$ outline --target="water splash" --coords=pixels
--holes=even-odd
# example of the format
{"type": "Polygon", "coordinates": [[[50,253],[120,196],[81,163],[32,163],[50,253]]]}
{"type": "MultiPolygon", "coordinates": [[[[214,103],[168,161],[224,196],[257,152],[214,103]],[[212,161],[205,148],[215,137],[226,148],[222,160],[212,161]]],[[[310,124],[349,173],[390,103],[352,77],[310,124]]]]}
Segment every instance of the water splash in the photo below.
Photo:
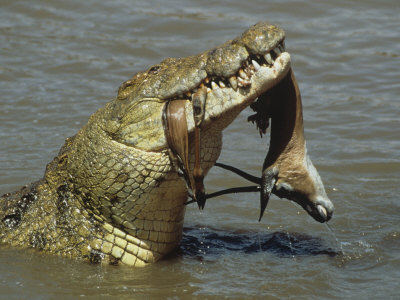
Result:
{"type": "Polygon", "coordinates": [[[344,248],[343,247],[343,243],[339,241],[332,227],[326,222],[324,223],[335,239],[336,242],[339,246],[340,250],[340,254],[343,256],[345,256],[344,248]]]}
{"type": "Polygon", "coordinates": [[[204,255],[205,257],[207,253],[207,248],[209,248],[209,245],[207,245],[206,234],[208,228],[205,225],[204,227],[200,227],[201,236],[200,241],[200,246],[198,250],[200,257],[201,255],[204,259],[204,255]]]}
{"type": "Polygon", "coordinates": [[[295,260],[295,257],[292,243],[290,234],[288,230],[286,230],[286,235],[288,239],[288,242],[291,253],[292,259],[295,260]]]}

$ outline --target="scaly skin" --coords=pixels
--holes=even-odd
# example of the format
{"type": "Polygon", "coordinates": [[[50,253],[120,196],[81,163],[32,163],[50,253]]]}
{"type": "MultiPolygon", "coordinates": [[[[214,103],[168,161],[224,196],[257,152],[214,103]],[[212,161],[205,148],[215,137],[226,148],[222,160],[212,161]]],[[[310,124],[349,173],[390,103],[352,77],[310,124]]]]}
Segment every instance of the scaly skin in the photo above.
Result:
{"type": "Polygon", "coordinates": [[[44,178],[13,193],[3,195],[0,199],[0,243],[19,247],[33,247],[48,252],[87,260],[93,262],[121,263],[134,266],[140,266],[157,261],[176,247],[181,240],[187,192],[184,180],[179,176],[169,156],[162,120],[162,111],[166,101],[185,98],[189,138],[189,161],[192,169],[194,160],[194,127],[191,96],[202,83],[208,87],[204,121],[201,130],[201,166],[206,174],[216,161],[220,153],[222,144],[222,130],[232,122],[240,112],[262,94],[279,82],[287,73],[290,68],[290,56],[286,51],[278,56],[272,51],[284,41],[284,32],[275,26],[264,23],[259,23],[249,29],[241,36],[218,47],[195,56],[178,59],[169,58],[143,72],[138,73],[120,87],[117,98],[107,104],[91,116],[87,124],[73,137],[67,139],[58,156],[47,166],[44,178]],[[273,65],[263,57],[268,53],[272,53],[273,65]]]}

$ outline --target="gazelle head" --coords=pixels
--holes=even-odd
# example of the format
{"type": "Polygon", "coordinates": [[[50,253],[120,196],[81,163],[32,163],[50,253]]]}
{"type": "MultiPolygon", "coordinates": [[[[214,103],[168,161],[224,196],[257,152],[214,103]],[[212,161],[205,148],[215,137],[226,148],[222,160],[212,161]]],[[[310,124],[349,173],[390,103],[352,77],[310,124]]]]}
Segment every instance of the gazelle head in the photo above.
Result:
{"type": "Polygon", "coordinates": [[[278,85],[265,95],[269,110],[268,114],[271,118],[271,138],[269,151],[264,162],[262,175],[261,208],[260,220],[267,204],[270,194],[273,193],[279,197],[291,200],[299,204],[316,220],[320,222],[325,222],[329,221],[333,213],[333,205],[326,194],[324,186],[320,177],[316,169],[308,156],[304,136],[301,96],[293,72],[291,71],[278,85]]]}

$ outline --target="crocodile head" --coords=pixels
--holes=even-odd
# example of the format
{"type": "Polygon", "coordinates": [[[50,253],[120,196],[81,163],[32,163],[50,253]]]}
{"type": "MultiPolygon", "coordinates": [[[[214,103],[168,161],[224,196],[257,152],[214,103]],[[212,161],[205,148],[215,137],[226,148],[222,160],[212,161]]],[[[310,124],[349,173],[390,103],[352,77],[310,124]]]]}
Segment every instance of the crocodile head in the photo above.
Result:
{"type": "Polygon", "coordinates": [[[284,31],[276,26],[265,23],[258,23],[250,28],[239,37],[213,49],[197,55],[184,58],[169,58],[143,72],[137,73],[132,79],[125,82],[119,89],[115,112],[120,123],[117,130],[113,134],[118,141],[144,150],[157,151],[167,146],[161,121],[162,107],[166,101],[181,99],[187,99],[187,120],[189,134],[194,131],[194,125],[191,102],[192,98],[201,87],[206,87],[207,91],[202,129],[206,132],[208,128],[215,132],[220,132],[233,121],[240,112],[249,105],[260,95],[278,83],[288,72],[290,68],[290,54],[284,51],[284,31]],[[146,132],[143,136],[137,132],[146,132]]]}

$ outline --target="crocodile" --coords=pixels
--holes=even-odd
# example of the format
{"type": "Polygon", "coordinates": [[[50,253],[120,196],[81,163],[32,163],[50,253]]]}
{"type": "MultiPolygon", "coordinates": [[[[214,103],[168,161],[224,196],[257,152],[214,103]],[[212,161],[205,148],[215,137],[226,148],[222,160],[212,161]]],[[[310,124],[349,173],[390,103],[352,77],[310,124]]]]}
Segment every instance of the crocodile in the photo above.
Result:
{"type": "MultiPolygon", "coordinates": [[[[190,185],[193,169],[201,170],[200,182],[217,160],[222,149],[222,131],[246,108],[288,76],[291,72],[290,57],[284,46],[285,32],[277,26],[262,22],[249,28],[240,36],[203,53],[183,58],[168,58],[144,71],[138,73],[121,85],[115,98],[96,111],[75,135],[66,139],[58,154],[46,167],[44,177],[13,192],[2,195],[0,199],[0,245],[12,247],[34,248],[43,252],[79,259],[93,263],[121,264],[138,267],[154,263],[178,247],[182,236],[185,207],[191,188],[195,191],[193,197],[205,195],[204,190],[198,191],[197,186],[190,185]],[[185,129],[180,132],[187,140],[186,148],[180,145],[187,158],[177,166],[176,160],[183,157],[172,155],[165,122],[173,118],[173,111],[166,120],[166,104],[179,103],[184,109],[185,129]],[[203,100],[203,110],[200,114],[201,122],[196,121],[198,107],[192,105],[198,97],[203,100]],[[186,181],[182,172],[190,176],[186,181]]],[[[309,214],[322,223],[330,219],[333,208],[323,189],[325,202],[318,201],[307,196],[303,196],[304,207],[310,207],[309,214]]],[[[289,184],[285,184],[274,166],[272,174],[266,166],[260,188],[276,187],[261,195],[266,199],[271,191],[289,198],[282,190],[294,190],[289,184]]]]}

